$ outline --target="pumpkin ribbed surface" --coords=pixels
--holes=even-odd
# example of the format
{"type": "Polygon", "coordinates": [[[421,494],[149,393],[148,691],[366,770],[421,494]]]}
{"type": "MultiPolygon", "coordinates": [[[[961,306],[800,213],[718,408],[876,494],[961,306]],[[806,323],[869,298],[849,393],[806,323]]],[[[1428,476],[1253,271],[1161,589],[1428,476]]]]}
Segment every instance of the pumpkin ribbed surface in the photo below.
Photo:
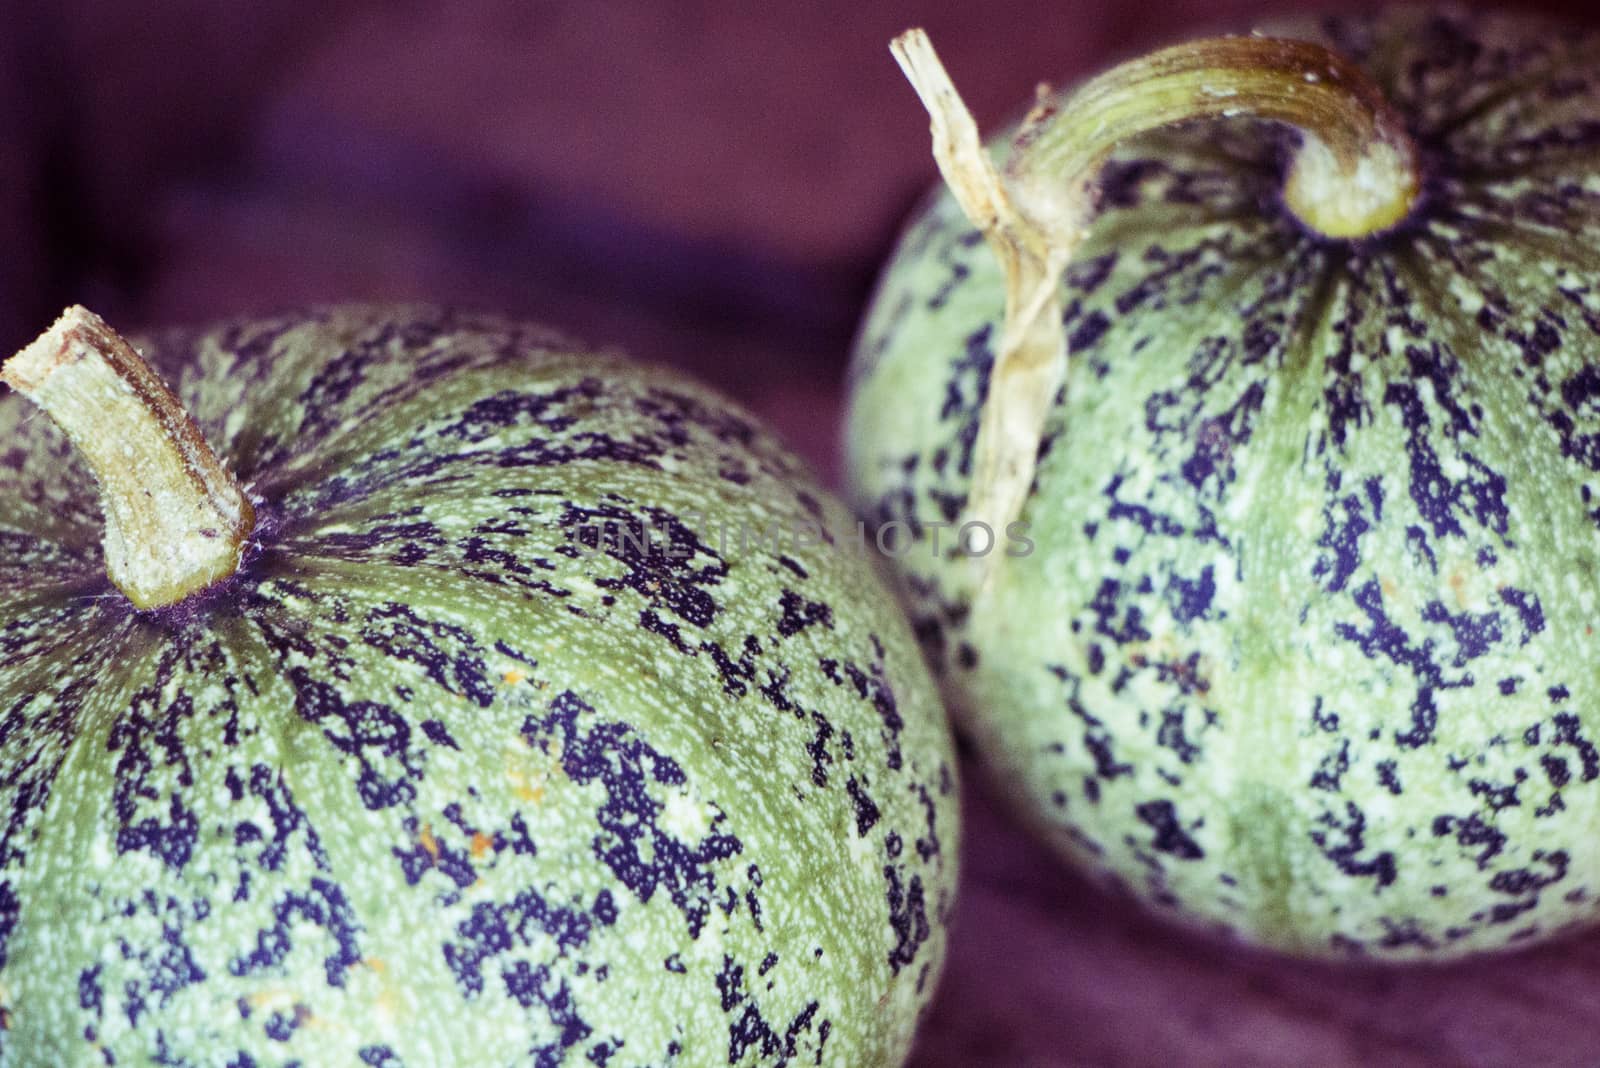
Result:
{"type": "Polygon", "coordinates": [[[1406,10],[1297,28],[1368,70],[1409,124],[1427,183],[1417,209],[1395,229],[1357,242],[1328,240],[1297,225],[1281,203],[1288,132],[1265,124],[1210,124],[1142,138],[1120,149],[1103,173],[1100,216],[1063,282],[1070,366],[1044,432],[1036,478],[1022,514],[1033,549],[994,568],[991,589],[976,599],[950,523],[961,522],[1005,290],[991,254],[946,194],[931,201],[910,226],[883,280],[857,349],[848,448],[855,501],[878,523],[904,523],[914,537],[900,564],[915,624],[992,773],[1061,852],[1187,923],[1311,955],[1425,958],[1525,943],[1595,919],[1600,898],[1600,501],[1600,39],[1533,20],[1406,10]]]}
{"type": "Polygon", "coordinates": [[[138,613],[105,579],[95,488],[60,434],[16,396],[0,398],[0,1001],[0,1061],[9,1064],[729,1064],[898,1063],[937,976],[955,872],[954,768],[936,697],[908,630],[864,561],[846,547],[788,540],[803,521],[840,534],[854,528],[790,453],[727,402],[673,375],[580,351],[539,329],[426,309],[339,308],[155,337],[144,349],[256,502],[259,523],[237,576],[171,609],[138,613]]]}

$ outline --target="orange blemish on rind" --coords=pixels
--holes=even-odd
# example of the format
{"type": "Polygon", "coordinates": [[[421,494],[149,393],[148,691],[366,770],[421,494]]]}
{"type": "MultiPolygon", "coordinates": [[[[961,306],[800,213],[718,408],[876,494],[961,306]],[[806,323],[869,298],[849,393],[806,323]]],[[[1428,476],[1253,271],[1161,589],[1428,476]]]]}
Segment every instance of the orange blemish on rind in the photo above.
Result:
{"type": "Polygon", "coordinates": [[[253,1008],[276,1008],[295,1003],[296,993],[293,989],[278,988],[259,991],[249,996],[247,1000],[253,1008]]]}
{"type": "Polygon", "coordinates": [[[542,781],[537,783],[531,782],[528,777],[515,769],[510,769],[507,775],[513,786],[513,791],[516,797],[524,802],[535,803],[542,802],[545,793],[542,781]]]}
{"type": "Polygon", "coordinates": [[[536,748],[526,738],[519,735],[506,745],[506,779],[511,785],[515,796],[522,801],[532,803],[542,802],[546,792],[545,786],[550,778],[561,773],[562,742],[558,739],[550,739],[536,748]],[[531,763],[535,766],[528,770],[527,763],[531,763]]]}

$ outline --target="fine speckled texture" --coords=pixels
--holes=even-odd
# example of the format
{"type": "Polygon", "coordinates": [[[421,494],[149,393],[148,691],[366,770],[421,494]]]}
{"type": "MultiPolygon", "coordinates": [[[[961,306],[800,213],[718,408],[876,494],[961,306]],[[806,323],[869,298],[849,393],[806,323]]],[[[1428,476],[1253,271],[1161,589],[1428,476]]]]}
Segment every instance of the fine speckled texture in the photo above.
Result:
{"type": "Polygon", "coordinates": [[[1593,631],[1600,583],[1600,368],[1600,64],[1595,36],[1530,20],[1410,10],[1299,27],[1369,69],[1410,123],[1426,167],[1423,203],[1398,230],[1354,244],[1321,239],[1297,226],[1280,204],[1285,130],[1212,123],[1141,140],[1118,152],[1105,172],[1101,214],[1064,284],[1071,367],[1048,424],[1026,520],[1034,552],[1003,562],[988,597],[974,602],[949,529],[935,555],[932,524],[960,519],[1004,293],[992,255],[943,194],[914,221],[888,270],[857,350],[848,444],[853,493],[877,523],[908,522],[917,538],[901,565],[915,626],[996,779],[1060,851],[1168,914],[1210,931],[1300,953],[1339,957],[1434,958],[1531,942],[1594,919],[1600,887],[1600,642],[1593,631]]]}
{"type": "Polygon", "coordinates": [[[675,376],[578,350],[539,329],[416,308],[353,308],[160,336],[142,346],[257,503],[260,522],[240,574],[197,600],[138,614],[105,580],[93,483],[54,427],[14,394],[0,405],[0,1064],[712,1065],[898,1064],[939,972],[957,851],[954,765],[935,693],[906,625],[853,542],[854,524],[775,440],[718,397],[675,376]],[[834,546],[786,536],[807,522],[830,532],[834,546]]]}

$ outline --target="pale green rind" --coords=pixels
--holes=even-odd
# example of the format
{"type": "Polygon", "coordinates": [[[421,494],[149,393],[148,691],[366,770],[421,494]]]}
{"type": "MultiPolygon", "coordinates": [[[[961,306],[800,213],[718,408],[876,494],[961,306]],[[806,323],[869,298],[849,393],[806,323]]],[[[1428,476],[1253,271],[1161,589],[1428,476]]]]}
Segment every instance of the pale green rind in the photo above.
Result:
{"type": "MultiPolygon", "coordinates": [[[[103,584],[92,542],[76,550],[78,601],[52,587],[0,605],[0,881],[12,906],[0,909],[0,1064],[144,1063],[165,1051],[198,1063],[547,1064],[896,1064],[938,976],[954,888],[957,825],[953,760],[934,691],[904,623],[852,545],[716,546],[718,532],[812,521],[841,536],[855,527],[794,458],[728,403],[670,375],[580,353],[526,327],[417,309],[327,309],[305,317],[160,338],[153,345],[200,425],[260,502],[263,522],[241,575],[201,602],[135,616],[103,584]],[[579,546],[573,508],[658,519],[687,559],[579,546]],[[63,705],[54,687],[78,683],[86,695],[63,705]]],[[[66,467],[29,461],[0,471],[0,496],[29,493],[66,467]]],[[[29,423],[26,445],[53,456],[52,431],[29,423]]],[[[16,419],[17,397],[0,399],[0,419],[16,419]]]]}
{"type": "Polygon", "coordinates": [[[959,519],[1004,290],[991,256],[946,196],[931,202],[913,223],[886,273],[858,344],[847,443],[855,499],[877,523],[910,523],[921,535],[901,562],[908,605],[965,727],[1025,816],[1066,855],[1187,923],[1305,955],[1435,958],[1526,943],[1596,920],[1600,877],[1600,640],[1596,636],[1600,445],[1600,143],[1600,53],[1594,37],[1532,21],[1404,11],[1377,18],[1329,19],[1315,32],[1371,70],[1412,125],[1430,169],[1424,205],[1396,232],[1358,244],[1322,241],[1298,228],[1279,205],[1281,133],[1214,125],[1137,141],[1109,165],[1102,212],[1062,291],[1072,364],[1047,430],[1034,491],[1022,513],[1034,551],[1005,561],[982,598],[947,529],[936,557],[930,523],[959,519]]]}

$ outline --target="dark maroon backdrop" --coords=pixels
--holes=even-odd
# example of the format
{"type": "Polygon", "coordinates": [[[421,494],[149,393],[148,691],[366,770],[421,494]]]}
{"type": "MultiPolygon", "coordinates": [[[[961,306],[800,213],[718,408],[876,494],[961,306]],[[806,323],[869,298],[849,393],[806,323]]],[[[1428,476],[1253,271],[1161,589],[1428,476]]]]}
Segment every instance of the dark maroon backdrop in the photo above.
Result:
{"type": "MultiPolygon", "coordinates": [[[[991,127],[1027,100],[1038,78],[1066,79],[1175,36],[1249,25],[1304,6],[1278,0],[1016,0],[997,2],[815,0],[781,7],[696,0],[542,3],[521,0],[161,0],[7,0],[0,8],[0,353],[19,347],[67,302],[86,302],[125,328],[346,298],[418,299],[478,305],[547,320],[580,336],[691,369],[751,404],[832,477],[841,378],[852,329],[901,217],[934,176],[923,113],[885,51],[888,38],[910,24],[926,25],[980,120],[991,127]]],[[[1304,965],[1202,945],[1091,889],[1036,850],[973,782],[963,894],[949,974],[925,1027],[918,1065],[1217,1064],[1587,1064],[1600,1048],[1600,938],[1444,969],[1368,971],[1304,965]]],[[[1582,0],[1537,4],[1582,15],[1582,0]]]]}

